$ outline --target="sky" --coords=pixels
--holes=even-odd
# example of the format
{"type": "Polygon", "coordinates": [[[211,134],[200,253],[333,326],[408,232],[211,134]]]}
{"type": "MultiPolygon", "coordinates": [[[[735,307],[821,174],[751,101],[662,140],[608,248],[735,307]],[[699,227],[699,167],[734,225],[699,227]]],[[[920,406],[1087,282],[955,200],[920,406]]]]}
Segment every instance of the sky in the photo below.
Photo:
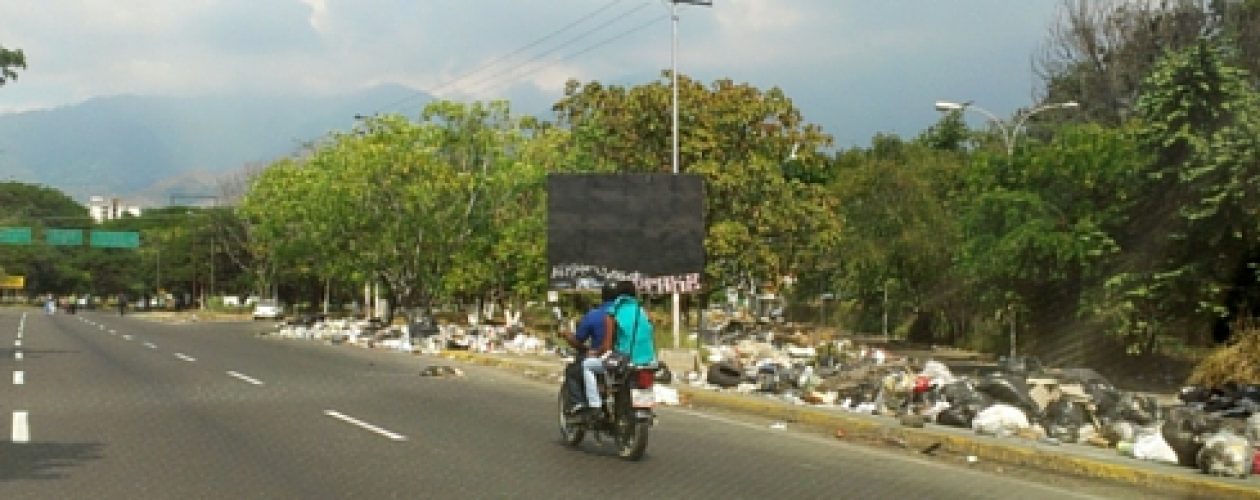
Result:
{"type": "MultiPolygon", "coordinates": [[[[177,96],[239,93],[334,94],[392,82],[451,100],[509,99],[515,113],[546,117],[568,79],[634,86],[655,81],[671,63],[671,27],[668,0],[0,0],[0,47],[23,49],[29,67],[0,89],[0,114],[50,108],[118,94],[177,96]]],[[[969,101],[1005,118],[1028,106],[1040,94],[1033,61],[1044,48],[1064,0],[712,0],[712,6],[678,6],[678,72],[704,82],[726,78],[764,88],[781,87],[811,123],[819,124],[843,148],[868,145],[876,132],[913,137],[936,121],[935,100],[969,101]]],[[[368,114],[405,102],[383,102],[368,114]]],[[[972,112],[973,126],[983,125],[983,116],[972,112]]]]}

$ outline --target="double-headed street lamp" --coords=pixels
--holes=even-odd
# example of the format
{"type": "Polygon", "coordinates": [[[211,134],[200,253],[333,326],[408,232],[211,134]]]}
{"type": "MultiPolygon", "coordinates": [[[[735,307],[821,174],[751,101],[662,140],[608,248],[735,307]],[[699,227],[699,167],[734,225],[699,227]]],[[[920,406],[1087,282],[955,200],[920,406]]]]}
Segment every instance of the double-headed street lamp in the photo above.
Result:
{"type": "Polygon", "coordinates": [[[1019,135],[1024,129],[1024,125],[1030,117],[1041,112],[1054,109],[1069,109],[1078,108],[1079,104],[1075,101],[1046,104],[1033,109],[1016,117],[1013,126],[1008,126],[1007,122],[999,118],[991,112],[983,108],[974,105],[969,101],[963,103],[947,101],[936,101],[935,109],[942,112],[961,111],[972,109],[985,115],[1000,129],[1008,157],[1013,155],[1015,143],[1019,135]]]}
{"type": "MultiPolygon", "coordinates": [[[[712,6],[712,0],[668,0],[670,4],[670,12],[672,33],[671,40],[671,90],[672,118],[671,122],[672,136],[672,174],[679,174],[679,120],[677,64],[676,60],[678,31],[678,18],[677,9],[679,4],[703,6],[712,6]]],[[[678,292],[673,292],[672,297],[673,348],[680,348],[680,298],[678,292]]]]}
{"type": "MultiPolygon", "coordinates": [[[[1008,160],[1013,157],[1016,140],[1030,117],[1041,112],[1056,109],[1071,109],[1078,108],[1079,104],[1075,101],[1070,101],[1042,105],[1016,116],[1012,126],[991,112],[983,108],[974,105],[969,101],[965,102],[937,101],[935,105],[935,110],[943,112],[963,111],[973,109],[981,113],[997,126],[1002,135],[1008,160]]],[[[1012,309],[1012,315],[1010,329],[1010,359],[1014,359],[1016,355],[1016,324],[1012,309]]]]}

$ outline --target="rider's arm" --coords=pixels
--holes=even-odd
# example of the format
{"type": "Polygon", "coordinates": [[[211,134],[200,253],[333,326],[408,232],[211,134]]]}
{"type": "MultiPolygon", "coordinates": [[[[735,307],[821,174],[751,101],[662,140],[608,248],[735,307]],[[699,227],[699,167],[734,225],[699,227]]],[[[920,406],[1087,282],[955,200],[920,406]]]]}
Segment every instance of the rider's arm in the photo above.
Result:
{"type": "Polygon", "coordinates": [[[600,354],[610,352],[615,344],[615,337],[617,332],[615,319],[610,315],[604,316],[604,323],[605,333],[602,341],[602,345],[598,347],[600,354]]]}

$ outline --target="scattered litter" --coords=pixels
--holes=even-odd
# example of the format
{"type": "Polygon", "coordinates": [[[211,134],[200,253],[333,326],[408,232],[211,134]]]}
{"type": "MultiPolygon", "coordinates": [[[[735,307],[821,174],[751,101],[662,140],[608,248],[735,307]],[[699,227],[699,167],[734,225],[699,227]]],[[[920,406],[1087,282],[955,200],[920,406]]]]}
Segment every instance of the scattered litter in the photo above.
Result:
{"type": "Polygon", "coordinates": [[[770,424],[768,428],[775,430],[787,430],[787,424],[781,421],[777,421],[770,424]]]}
{"type": "Polygon", "coordinates": [[[842,439],[846,437],[846,432],[842,429],[836,429],[834,436],[838,439],[842,439]]]}
{"type": "Polygon", "coordinates": [[[969,455],[966,457],[966,461],[970,464],[974,464],[978,462],[978,457],[974,455],[969,455]]]}
{"type": "Polygon", "coordinates": [[[983,435],[1006,436],[1012,435],[1022,429],[1027,429],[1031,426],[1027,417],[1022,410],[1013,406],[1002,404],[996,404],[981,411],[972,421],[972,428],[978,433],[983,435]]]}
{"type": "Polygon", "coordinates": [[[446,377],[450,376],[457,377],[463,377],[464,375],[463,371],[458,368],[444,365],[430,365],[420,370],[419,375],[426,377],[446,377]]]}
{"type": "Polygon", "coordinates": [[[1158,426],[1153,428],[1144,428],[1138,431],[1136,440],[1132,443],[1132,454],[1134,458],[1174,464],[1178,463],[1177,455],[1164,438],[1158,426]]]}

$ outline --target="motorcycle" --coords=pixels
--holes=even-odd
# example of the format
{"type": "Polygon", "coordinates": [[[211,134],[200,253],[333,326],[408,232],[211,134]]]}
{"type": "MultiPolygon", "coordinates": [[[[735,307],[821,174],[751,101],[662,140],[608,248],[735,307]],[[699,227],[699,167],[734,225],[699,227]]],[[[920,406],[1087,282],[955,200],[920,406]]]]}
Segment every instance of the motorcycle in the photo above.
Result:
{"type": "Polygon", "coordinates": [[[561,388],[559,396],[559,428],[564,441],[570,446],[575,447],[581,443],[587,432],[591,432],[596,442],[602,442],[604,436],[612,437],[620,457],[633,461],[640,460],[647,447],[649,429],[655,422],[655,399],[653,388],[659,366],[656,362],[643,365],[622,364],[608,367],[607,374],[597,376],[605,403],[591,423],[587,424],[571,406],[565,388],[561,388]]]}

